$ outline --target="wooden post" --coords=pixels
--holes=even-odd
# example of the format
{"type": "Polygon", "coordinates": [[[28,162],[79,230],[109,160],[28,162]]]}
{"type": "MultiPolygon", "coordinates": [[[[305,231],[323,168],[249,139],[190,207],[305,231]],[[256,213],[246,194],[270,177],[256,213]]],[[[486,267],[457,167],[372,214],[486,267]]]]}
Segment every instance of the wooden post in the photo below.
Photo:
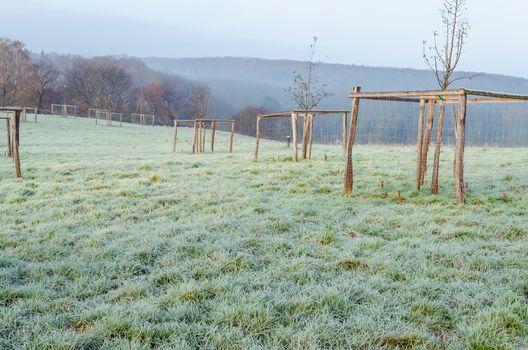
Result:
{"type": "Polygon", "coordinates": [[[307,157],[308,137],[309,119],[309,115],[305,112],[303,119],[303,127],[302,140],[302,144],[301,155],[302,159],[306,159],[307,157]]]}
{"type": "Polygon", "coordinates": [[[426,126],[425,130],[425,134],[423,142],[422,155],[421,154],[422,163],[420,173],[420,186],[424,185],[425,179],[425,175],[427,171],[428,152],[430,143],[430,137],[432,129],[434,123],[435,109],[435,105],[436,101],[431,98],[428,102],[428,110],[426,126]]]}
{"type": "Polygon", "coordinates": [[[258,160],[259,147],[260,141],[260,122],[261,118],[259,117],[257,117],[256,128],[256,141],[255,156],[254,160],[258,160]]]}
{"type": "Polygon", "coordinates": [[[6,153],[6,157],[12,157],[12,153],[11,134],[11,128],[10,130],[11,123],[11,119],[12,118],[8,117],[4,120],[6,120],[6,130],[7,134],[6,135],[7,144],[6,153]]]}
{"type": "Polygon", "coordinates": [[[346,157],[347,146],[346,146],[347,128],[348,120],[347,122],[348,116],[347,112],[346,114],[345,112],[343,115],[343,122],[342,139],[343,149],[343,153],[346,157]]]}
{"type": "MultiPolygon", "coordinates": [[[[345,172],[344,193],[347,194],[351,194],[353,187],[353,169],[352,154],[353,146],[355,139],[357,122],[359,111],[359,102],[360,102],[358,97],[353,97],[352,106],[351,117],[349,129],[348,134],[346,156],[345,172]]],[[[353,93],[358,93],[361,91],[361,87],[353,87],[353,93]]]]}
{"type": "Polygon", "coordinates": [[[200,153],[201,151],[201,143],[202,135],[201,128],[202,130],[202,125],[200,120],[198,120],[197,125],[197,138],[196,153],[200,153]]]}
{"type": "Polygon", "coordinates": [[[152,118],[152,126],[155,126],[155,115],[153,115],[152,118]]]}
{"type": "Polygon", "coordinates": [[[216,123],[214,120],[211,124],[211,152],[214,153],[214,147],[215,137],[216,127],[216,123]]]}
{"type": "Polygon", "coordinates": [[[418,126],[417,150],[416,178],[416,185],[418,192],[421,188],[421,175],[422,159],[423,137],[424,118],[425,112],[425,99],[422,98],[420,101],[419,117],[418,126]]]}
{"type": "Polygon", "coordinates": [[[174,120],[173,123],[174,127],[173,138],[173,146],[172,151],[173,153],[176,152],[177,136],[177,120],[174,120]]]}
{"type": "Polygon", "coordinates": [[[122,113],[120,113],[120,115],[119,126],[122,127],[122,113]]]}
{"type": "Polygon", "coordinates": [[[455,161],[455,181],[456,193],[458,201],[461,204],[465,203],[464,167],[465,134],[465,129],[467,105],[467,96],[465,92],[460,96],[459,103],[459,107],[456,119],[456,125],[455,130],[456,138],[455,161]]]}
{"type": "Polygon", "coordinates": [[[439,167],[441,150],[442,140],[442,135],[445,113],[446,104],[445,106],[445,100],[440,100],[439,105],[439,116],[437,126],[436,138],[434,159],[433,168],[432,183],[431,190],[432,194],[438,194],[439,190],[438,177],[439,179],[439,167]]]}
{"type": "Polygon", "coordinates": [[[313,133],[314,135],[313,123],[315,115],[313,113],[309,118],[309,129],[308,140],[309,138],[308,147],[308,159],[311,160],[312,149],[313,143],[313,133]]]}
{"type": "Polygon", "coordinates": [[[193,138],[192,147],[192,153],[195,154],[197,150],[196,148],[197,144],[197,139],[198,131],[197,126],[198,124],[196,120],[195,119],[194,124],[193,138]]]}
{"type": "Polygon", "coordinates": [[[235,127],[235,123],[233,120],[231,123],[230,146],[229,144],[229,153],[232,153],[233,149],[234,137],[235,127]]]}
{"type": "Polygon", "coordinates": [[[203,122],[200,121],[199,124],[199,138],[198,149],[198,153],[202,153],[203,134],[203,131],[204,127],[203,122]]]}
{"type": "Polygon", "coordinates": [[[98,122],[99,110],[98,112],[96,109],[95,116],[95,123],[97,126],[98,122]]]}
{"type": "Polygon", "coordinates": [[[202,128],[202,137],[201,152],[203,153],[205,152],[206,136],[206,124],[207,123],[203,122],[202,128]]]}
{"type": "Polygon", "coordinates": [[[296,162],[298,161],[298,141],[297,128],[297,124],[298,114],[294,112],[292,112],[291,120],[292,124],[293,152],[293,161],[296,162]]]}
{"type": "Polygon", "coordinates": [[[20,160],[19,153],[19,139],[20,131],[19,133],[20,121],[21,114],[20,110],[16,110],[14,115],[13,126],[13,145],[12,152],[15,165],[16,175],[17,179],[22,177],[20,160]]]}

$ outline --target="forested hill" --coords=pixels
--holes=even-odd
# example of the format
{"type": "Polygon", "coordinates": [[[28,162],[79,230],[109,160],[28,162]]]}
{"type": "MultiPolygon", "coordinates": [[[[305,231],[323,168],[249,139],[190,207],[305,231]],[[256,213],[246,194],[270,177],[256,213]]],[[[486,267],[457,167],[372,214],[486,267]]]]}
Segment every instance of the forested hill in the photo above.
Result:
{"type": "MultiPolygon", "coordinates": [[[[149,66],[155,69],[187,77],[194,80],[198,79],[210,86],[214,95],[227,104],[218,112],[234,112],[248,105],[261,105],[271,110],[286,109],[290,106],[291,102],[284,89],[291,84],[293,70],[302,70],[304,62],[287,60],[270,60],[250,58],[225,57],[227,58],[143,58],[149,66]]],[[[350,103],[345,97],[354,85],[361,85],[365,91],[388,90],[408,90],[436,88],[432,73],[427,70],[375,67],[339,64],[322,64],[319,68],[320,81],[326,83],[334,96],[326,100],[322,106],[337,108],[348,108],[350,103]]],[[[513,92],[528,94],[528,79],[490,74],[483,74],[471,80],[460,81],[456,86],[495,91],[513,92]]]]}

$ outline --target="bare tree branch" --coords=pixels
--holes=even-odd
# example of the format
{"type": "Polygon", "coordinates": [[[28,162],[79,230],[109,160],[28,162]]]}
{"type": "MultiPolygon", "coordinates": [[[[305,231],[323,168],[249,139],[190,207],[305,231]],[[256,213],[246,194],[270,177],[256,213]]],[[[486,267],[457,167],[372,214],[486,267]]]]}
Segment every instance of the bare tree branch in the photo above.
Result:
{"type": "Polygon", "coordinates": [[[467,0],[444,0],[443,7],[441,10],[442,21],[444,29],[443,34],[444,44],[441,48],[438,42],[439,33],[435,31],[432,46],[427,47],[427,42],[423,41],[423,57],[426,64],[434,74],[438,84],[442,90],[448,89],[450,85],[457,81],[476,77],[479,74],[466,75],[462,77],[451,78],[460,63],[470,26],[464,14],[467,9],[467,0]]]}
{"type": "Polygon", "coordinates": [[[318,39],[317,37],[313,37],[313,41],[310,47],[310,55],[308,60],[305,65],[305,70],[304,74],[294,71],[294,77],[292,86],[288,87],[286,90],[291,96],[297,107],[298,108],[304,110],[311,110],[317,107],[322,100],[333,95],[328,92],[326,84],[319,84],[317,73],[317,69],[321,62],[314,62],[316,50],[316,46],[318,39]]]}

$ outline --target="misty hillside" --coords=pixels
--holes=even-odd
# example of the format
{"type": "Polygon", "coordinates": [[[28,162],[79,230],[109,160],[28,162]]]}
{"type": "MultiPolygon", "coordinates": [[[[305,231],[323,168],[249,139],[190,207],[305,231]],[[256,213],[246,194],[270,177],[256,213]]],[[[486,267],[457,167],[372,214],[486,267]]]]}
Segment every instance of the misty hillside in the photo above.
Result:
{"type": "MultiPolygon", "coordinates": [[[[263,59],[226,57],[227,58],[144,58],[145,63],[154,69],[202,81],[211,87],[213,95],[226,104],[218,109],[225,113],[234,112],[248,105],[261,105],[271,110],[286,109],[291,108],[291,100],[284,90],[291,83],[293,71],[303,70],[303,62],[287,60],[267,60],[263,59]]],[[[320,81],[326,83],[334,96],[324,101],[322,107],[341,108],[348,108],[350,103],[346,96],[354,85],[361,85],[364,91],[399,90],[436,89],[435,81],[431,72],[427,70],[375,67],[338,64],[322,64],[319,68],[320,81]]],[[[528,94],[528,79],[489,74],[483,74],[473,79],[459,82],[457,86],[477,89],[528,94]]]]}

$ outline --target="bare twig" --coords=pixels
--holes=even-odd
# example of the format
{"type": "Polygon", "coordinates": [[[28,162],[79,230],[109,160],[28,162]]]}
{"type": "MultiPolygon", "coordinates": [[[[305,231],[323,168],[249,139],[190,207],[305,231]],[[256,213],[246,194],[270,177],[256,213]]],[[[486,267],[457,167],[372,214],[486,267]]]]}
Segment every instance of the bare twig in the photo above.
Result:
{"type": "Polygon", "coordinates": [[[318,39],[317,37],[313,37],[313,41],[310,47],[310,56],[305,65],[305,70],[304,74],[294,71],[293,85],[287,88],[287,92],[292,96],[297,108],[304,110],[311,110],[317,107],[322,100],[332,95],[327,89],[326,84],[319,84],[317,73],[317,69],[321,62],[314,62],[316,50],[316,46],[318,39]]]}
{"type": "Polygon", "coordinates": [[[465,15],[467,4],[467,0],[444,0],[443,8],[441,10],[442,21],[444,29],[442,35],[435,31],[432,45],[428,46],[426,41],[423,42],[423,57],[426,64],[433,73],[441,89],[445,90],[456,81],[475,78],[479,74],[468,74],[461,77],[453,78],[453,74],[456,70],[460,62],[470,27],[469,23],[465,15]],[[440,44],[438,40],[441,35],[443,38],[443,45],[440,44]]]}

